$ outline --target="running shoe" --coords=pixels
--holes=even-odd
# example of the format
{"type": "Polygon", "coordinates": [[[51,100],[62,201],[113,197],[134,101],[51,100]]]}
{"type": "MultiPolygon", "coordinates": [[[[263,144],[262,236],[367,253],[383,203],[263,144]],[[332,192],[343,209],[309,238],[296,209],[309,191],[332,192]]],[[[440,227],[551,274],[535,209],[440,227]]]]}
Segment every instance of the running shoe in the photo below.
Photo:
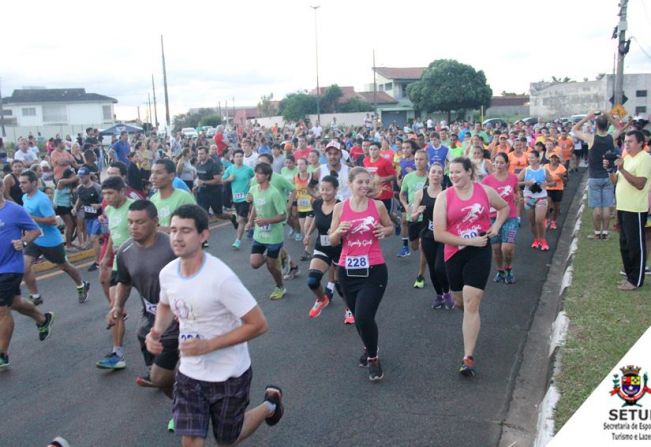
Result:
{"type": "Polygon", "coordinates": [[[264,400],[276,406],[274,413],[270,416],[265,419],[265,421],[269,426],[273,426],[277,424],[283,416],[284,412],[284,406],[282,402],[283,393],[280,387],[272,385],[267,385],[265,389],[264,400]]]}
{"type": "Polygon", "coordinates": [[[646,266],[644,271],[645,275],[651,275],[651,267],[647,266],[646,266]]]}
{"type": "Polygon", "coordinates": [[[474,360],[472,356],[468,356],[463,358],[463,360],[459,369],[459,373],[464,376],[467,377],[473,377],[477,374],[476,373],[474,369],[474,360]]]}
{"type": "Polygon", "coordinates": [[[145,376],[140,376],[136,377],[136,384],[142,387],[154,387],[153,383],[151,381],[149,373],[145,376]]]}
{"type": "Polygon", "coordinates": [[[549,227],[552,230],[557,230],[557,222],[552,220],[549,227]]]}
{"type": "Polygon", "coordinates": [[[108,354],[101,360],[96,363],[96,366],[101,369],[113,369],[111,370],[123,369],[126,367],[126,363],[123,357],[118,356],[118,354],[114,352],[110,352],[112,353],[108,354]]]}
{"type": "Polygon", "coordinates": [[[90,284],[88,281],[84,281],[83,280],[82,285],[83,286],[77,287],[78,296],[78,300],[80,304],[81,304],[85,303],[88,297],[88,293],[90,288],[90,284]]]}
{"type": "Polygon", "coordinates": [[[327,287],[325,289],[325,294],[330,301],[333,299],[334,294],[334,290],[327,287]]]}
{"type": "Polygon", "coordinates": [[[359,359],[359,367],[368,367],[368,353],[365,347],[363,351],[363,352],[359,359]]]}
{"type": "Polygon", "coordinates": [[[506,272],[505,283],[508,284],[514,284],[516,281],[514,276],[511,270],[510,270],[506,272]]]}
{"type": "Polygon", "coordinates": [[[372,359],[370,357],[367,361],[369,370],[369,381],[380,381],[383,377],[383,372],[378,355],[376,357],[372,359]]]}
{"type": "Polygon", "coordinates": [[[249,241],[253,239],[254,231],[254,229],[252,228],[248,230],[247,230],[246,234],[247,238],[249,241]]]}
{"type": "Polygon", "coordinates": [[[330,301],[329,300],[325,295],[321,300],[317,299],[312,307],[309,312],[309,317],[312,319],[316,318],[321,315],[322,310],[328,306],[330,301]]]}
{"type": "Polygon", "coordinates": [[[506,276],[504,271],[498,271],[495,277],[494,278],[494,282],[498,283],[505,282],[506,276]]]}
{"type": "Polygon", "coordinates": [[[288,233],[288,237],[290,237],[290,238],[294,235],[295,231],[290,225],[288,233]]]}
{"type": "Polygon", "coordinates": [[[272,300],[279,300],[283,298],[286,293],[286,289],[283,287],[275,287],[269,297],[272,300]]]}
{"type": "Polygon", "coordinates": [[[238,239],[233,242],[232,247],[234,250],[238,250],[240,249],[241,241],[238,239]]]}
{"type": "Polygon", "coordinates": [[[0,353],[0,371],[1,371],[8,368],[10,365],[9,359],[8,355],[4,353],[0,353]]]}
{"type": "Polygon", "coordinates": [[[397,257],[406,257],[411,255],[411,253],[409,247],[403,245],[397,255],[397,257]]]}
{"type": "Polygon", "coordinates": [[[175,432],[175,423],[173,418],[171,418],[168,423],[167,428],[168,432],[173,433],[175,432]]]}
{"type": "Polygon", "coordinates": [[[539,247],[541,251],[549,251],[550,249],[548,242],[547,243],[546,239],[543,239],[539,241],[539,247]]]}
{"type": "Polygon", "coordinates": [[[236,231],[238,228],[238,224],[236,215],[232,214],[230,218],[230,220],[236,231]]]}
{"type": "Polygon", "coordinates": [[[353,325],[355,324],[355,320],[354,316],[350,310],[348,309],[345,310],[345,314],[344,323],[347,325],[353,325]]]}
{"type": "Polygon", "coordinates": [[[47,339],[51,333],[51,329],[54,318],[54,314],[52,312],[48,312],[44,314],[45,320],[42,324],[36,324],[40,341],[43,341],[47,339]]]}
{"type": "Polygon", "coordinates": [[[284,279],[288,280],[295,279],[295,277],[299,275],[299,271],[298,266],[291,266],[287,274],[285,276],[284,274],[284,279]]]}
{"type": "Polygon", "coordinates": [[[95,262],[93,262],[86,271],[91,272],[98,270],[99,264],[95,262]]]}
{"type": "Polygon", "coordinates": [[[422,275],[418,275],[415,282],[413,286],[415,288],[421,289],[425,287],[425,279],[422,275]]]}
{"type": "Polygon", "coordinates": [[[294,238],[295,241],[301,241],[303,240],[303,236],[300,232],[296,232],[298,233],[295,233],[294,238]]]}
{"type": "Polygon", "coordinates": [[[454,301],[450,292],[447,292],[443,294],[443,298],[445,303],[445,308],[448,310],[453,310],[455,306],[454,301]]]}
{"type": "Polygon", "coordinates": [[[537,239],[535,239],[531,245],[531,248],[535,249],[540,248],[540,241],[537,239]]]}
{"type": "Polygon", "coordinates": [[[445,307],[445,302],[442,294],[436,294],[434,298],[432,304],[432,309],[441,309],[445,307]]]}
{"type": "Polygon", "coordinates": [[[30,295],[28,299],[32,302],[33,305],[37,306],[43,303],[43,300],[40,294],[38,296],[30,295]]]}

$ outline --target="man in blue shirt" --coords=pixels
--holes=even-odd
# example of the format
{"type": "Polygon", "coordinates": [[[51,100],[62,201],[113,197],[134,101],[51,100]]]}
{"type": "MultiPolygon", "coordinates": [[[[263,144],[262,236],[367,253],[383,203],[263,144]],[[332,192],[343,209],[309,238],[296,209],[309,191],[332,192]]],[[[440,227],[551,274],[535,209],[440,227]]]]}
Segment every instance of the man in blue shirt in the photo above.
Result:
{"type": "Polygon", "coordinates": [[[128,166],[130,162],[128,158],[128,154],[130,153],[130,146],[128,140],[128,135],[126,131],[122,131],[119,140],[112,145],[111,148],[115,153],[115,157],[118,159],[116,160],[124,163],[128,166]]]}
{"type": "Polygon", "coordinates": [[[30,292],[30,297],[35,306],[44,302],[37,289],[35,276],[32,270],[32,264],[42,255],[47,260],[69,275],[76,285],[79,303],[84,303],[88,296],[89,283],[82,280],[79,271],[67,261],[64,246],[64,242],[60,232],[57,227],[55,212],[47,195],[38,189],[38,180],[34,172],[26,170],[20,174],[19,183],[23,194],[23,205],[25,209],[41,229],[42,235],[27,244],[24,250],[24,262],[25,270],[24,277],[25,283],[30,292]]]}
{"type": "Polygon", "coordinates": [[[25,246],[40,235],[41,231],[23,208],[19,205],[4,199],[4,185],[0,182],[0,370],[5,369],[9,366],[8,350],[14,326],[11,309],[31,318],[36,322],[40,341],[45,340],[49,335],[54,315],[50,312],[43,314],[30,302],[21,297],[20,285],[23,277],[24,268],[22,251],[25,246]]]}
{"type": "Polygon", "coordinates": [[[447,156],[449,148],[441,144],[440,135],[436,132],[432,132],[430,135],[430,142],[426,148],[428,159],[428,163],[430,166],[435,163],[439,164],[445,168],[446,164],[447,156]]]}

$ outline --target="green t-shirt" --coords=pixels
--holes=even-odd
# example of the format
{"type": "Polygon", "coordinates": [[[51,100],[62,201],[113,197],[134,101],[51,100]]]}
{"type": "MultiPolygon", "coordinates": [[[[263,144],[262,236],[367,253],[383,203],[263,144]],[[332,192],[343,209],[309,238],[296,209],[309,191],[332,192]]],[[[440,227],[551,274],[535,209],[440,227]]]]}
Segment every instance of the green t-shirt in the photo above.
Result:
{"type": "MultiPolygon", "coordinates": [[[[112,206],[107,206],[104,211],[108,220],[108,225],[114,253],[117,253],[118,249],[125,241],[129,239],[129,232],[127,216],[130,204],[134,202],[134,200],[127,198],[123,205],[119,208],[115,208],[112,206]]],[[[116,257],[114,257],[113,270],[116,271],[117,269],[116,257]]]]}
{"type": "Polygon", "coordinates": [[[290,171],[287,167],[283,167],[281,170],[281,176],[282,176],[290,182],[294,183],[293,182],[294,177],[298,174],[298,169],[296,166],[291,170],[290,171]]]}
{"type": "MultiPolygon", "coordinates": [[[[271,178],[270,183],[273,187],[277,189],[284,197],[286,201],[290,194],[290,193],[296,189],[296,188],[293,182],[289,181],[281,175],[274,173],[271,178]]],[[[255,185],[257,185],[257,181],[254,177],[251,181],[251,189],[255,185]]]]}
{"type": "MultiPolygon", "coordinates": [[[[418,175],[417,171],[414,171],[407,174],[402,181],[401,188],[401,192],[407,192],[408,204],[412,206],[414,198],[416,192],[424,187],[427,180],[427,175],[423,176],[418,175]]],[[[407,220],[411,222],[411,210],[407,210],[407,220]]],[[[422,214],[417,221],[422,221],[422,214]]]]}
{"type": "Polygon", "coordinates": [[[152,196],[150,200],[157,207],[159,221],[159,225],[165,227],[170,225],[171,215],[176,209],[185,204],[196,204],[196,202],[193,195],[185,191],[178,189],[174,189],[173,193],[167,198],[163,200],[160,196],[160,192],[158,192],[152,196]]]}
{"type": "Polygon", "coordinates": [[[231,187],[233,202],[238,203],[245,202],[247,193],[249,192],[249,187],[251,180],[255,175],[253,169],[248,166],[243,165],[238,168],[233,164],[227,168],[224,174],[224,179],[228,179],[233,175],[234,179],[231,183],[231,187]]]}
{"type": "MultiPolygon", "coordinates": [[[[281,192],[271,185],[263,191],[259,190],[259,185],[252,186],[249,192],[252,196],[256,214],[256,217],[269,218],[277,216],[281,214],[286,214],[287,210],[286,206],[287,204],[286,199],[281,192]]],[[[283,229],[283,222],[270,224],[260,226],[256,224],[253,237],[255,241],[266,244],[277,244],[283,242],[284,238],[283,229]]]]}

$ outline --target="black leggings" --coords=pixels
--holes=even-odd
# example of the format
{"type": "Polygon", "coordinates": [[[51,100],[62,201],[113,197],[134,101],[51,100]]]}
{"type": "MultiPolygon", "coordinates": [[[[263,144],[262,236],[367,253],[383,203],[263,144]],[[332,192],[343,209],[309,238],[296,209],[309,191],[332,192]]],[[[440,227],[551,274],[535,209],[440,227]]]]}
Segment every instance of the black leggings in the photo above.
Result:
{"type": "Polygon", "coordinates": [[[354,277],[348,277],[345,268],[339,266],[338,276],[346,303],[353,314],[355,318],[355,324],[358,332],[367,350],[368,357],[372,358],[377,356],[378,334],[378,329],[375,320],[375,316],[385,291],[388,278],[388,271],[385,264],[372,266],[369,270],[369,276],[364,278],[354,277]]]}
{"type": "Polygon", "coordinates": [[[422,237],[421,242],[422,247],[428,266],[431,280],[435,289],[437,295],[449,292],[449,287],[444,259],[444,244],[437,242],[434,238],[422,237]]]}

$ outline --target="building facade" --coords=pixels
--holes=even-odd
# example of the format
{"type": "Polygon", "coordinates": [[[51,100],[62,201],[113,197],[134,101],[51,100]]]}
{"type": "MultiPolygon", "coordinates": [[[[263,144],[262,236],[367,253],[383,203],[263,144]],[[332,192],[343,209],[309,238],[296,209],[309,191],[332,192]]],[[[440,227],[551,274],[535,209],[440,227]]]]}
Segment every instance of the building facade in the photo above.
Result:
{"type": "MultiPolygon", "coordinates": [[[[609,100],[613,97],[615,76],[611,75],[605,75],[594,81],[561,83],[541,82],[530,84],[529,114],[533,116],[539,116],[550,119],[586,113],[590,111],[602,110],[610,110],[613,106],[609,100]]],[[[629,114],[634,116],[651,112],[651,74],[624,74],[624,94],[627,99],[623,106],[629,114]]]]}

